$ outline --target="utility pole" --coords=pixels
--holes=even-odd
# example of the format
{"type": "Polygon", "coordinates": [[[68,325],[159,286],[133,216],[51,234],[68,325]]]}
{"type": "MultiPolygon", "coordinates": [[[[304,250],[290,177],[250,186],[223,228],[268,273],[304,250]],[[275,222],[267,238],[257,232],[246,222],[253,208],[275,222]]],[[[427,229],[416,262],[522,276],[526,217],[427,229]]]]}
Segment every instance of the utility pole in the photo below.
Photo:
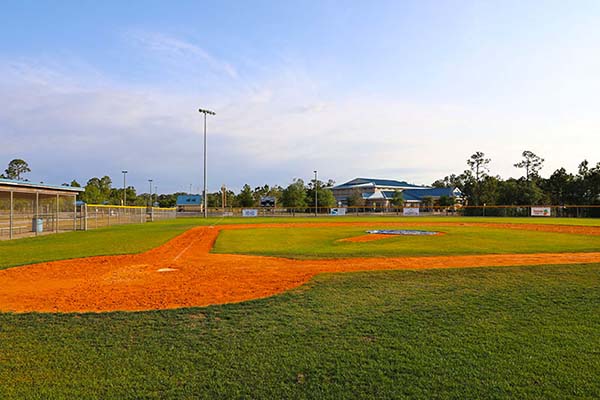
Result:
{"type": "Polygon", "coordinates": [[[129,172],[126,170],[122,170],[123,176],[123,206],[126,206],[126,174],[129,172]]]}
{"type": "Polygon", "coordinates": [[[149,201],[150,213],[151,221],[154,221],[153,211],[152,198],[152,184],[153,180],[151,179],[148,180],[149,184],[149,201]]]}
{"type": "Polygon", "coordinates": [[[204,212],[204,218],[208,218],[207,207],[207,143],[206,128],[207,114],[215,116],[215,112],[205,109],[199,109],[198,111],[204,114],[204,177],[203,192],[202,196],[204,212]]]}
{"type": "Polygon", "coordinates": [[[226,202],[226,186],[224,185],[223,184],[221,188],[222,194],[222,206],[223,212],[224,214],[227,205],[226,202]]]}
{"type": "Polygon", "coordinates": [[[315,217],[317,216],[318,206],[318,194],[317,196],[318,187],[317,170],[314,171],[315,176],[314,193],[315,193],[314,197],[315,205],[315,217]]]}

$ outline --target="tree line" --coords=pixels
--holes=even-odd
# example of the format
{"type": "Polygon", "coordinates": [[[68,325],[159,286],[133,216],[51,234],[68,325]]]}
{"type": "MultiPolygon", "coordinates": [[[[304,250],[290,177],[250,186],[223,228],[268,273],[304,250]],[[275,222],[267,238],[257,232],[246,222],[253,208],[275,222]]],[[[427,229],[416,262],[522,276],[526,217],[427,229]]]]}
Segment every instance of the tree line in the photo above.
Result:
{"type": "Polygon", "coordinates": [[[518,178],[509,178],[504,180],[499,176],[490,174],[491,159],[485,156],[483,152],[478,151],[471,155],[467,160],[468,169],[458,175],[453,174],[435,181],[431,186],[438,187],[457,187],[462,191],[466,204],[475,206],[489,205],[600,205],[600,161],[594,167],[586,159],[579,164],[576,174],[568,173],[565,168],[560,168],[555,171],[547,178],[541,177],[539,173],[543,166],[545,160],[531,151],[526,150],[521,154],[522,158],[513,165],[523,171],[523,175],[518,178]]]}
{"type": "MultiPolygon", "coordinates": [[[[514,166],[524,171],[522,177],[503,180],[499,175],[491,175],[490,170],[493,161],[482,152],[477,151],[468,158],[466,163],[468,168],[461,174],[452,174],[432,183],[433,187],[456,187],[462,191],[464,204],[476,206],[509,205],[600,205],[600,162],[592,166],[586,159],[580,163],[575,174],[567,172],[565,168],[559,168],[547,178],[541,177],[539,173],[543,167],[545,160],[531,151],[524,151],[514,166]]],[[[331,190],[335,183],[332,179],[325,182],[312,180],[306,183],[301,179],[294,179],[287,187],[266,185],[253,188],[246,183],[238,194],[231,190],[220,191],[207,194],[208,207],[256,207],[260,205],[260,198],[267,196],[274,197],[277,206],[301,208],[314,206],[315,190],[319,207],[336,207],[336,201],[331,190]]],[[[127,205],[144,206],[156,204],[162,207],[174,207],[178,195],[189,194],[184,192],[160,195],[145,193],[137,194],[133,185],[124,189],[112,187],[112,179],[108,176],[89,178],[79,199],[90,204],[101,204],[122,205],[124,192],[127,205]]],[[[26,161],[18,158],[9,162],[7,169],[0,177],[9,179],[26,180],[24,175],[31,171],[26,161]]],[[[355,191],[348,197],[348,206],[362,206],[365,202],[360,191],[355,191]]],[[[401,206],[403,202],[402,192],[397,192],[391,201],[392,205],[401,206]]],[[[452,199],[440,199],[440,205],[452,205],[452,199]]],[[[82,187],[76,180],[64,186],[82,187]]],[[[424,204],[431,204],[433,199],[424,199],[424,204]]]]}
{"type": "MultiPolygon", "coordinates": [[[[267,185],[252,188],[246,183],[238,194],[230,190],[226,190],[224,194],[220,191],[206,194],[208,207],[256,207],[260,205],[261,198],[267,196],[273,197],[277,205],[298,208],[314,206],[315,189],[317,193],[317,203],[319,207],[332,207],[336,205],[331,189],[335,183],[332,179],[325,182],[312,180],[306,185],[302,179],[295,179],[285,188],[278,185],[271,186],[267,185]]],[[[189,195],[183,191],[170,194],[155,194],[145,193],[137,194],[135,187],[129,186],[124,189],[113,187],[112,179],[108,176],[90,178],[84,186],[84,190],[79,196],[79,200],[89,204],[122,205],[125,198],[125,204],[131,206],[147,206],[154,204],[160,207],[175,207],[178,195],[189,195]]],[[[11,161],[1,178],[27,181],[24,175],[31,171],[26,160],[16,159],[11,161]]],[[[74,180],[69,183],[63,183],[62,186],[82,187],[78,181],[74,180]]]]}
{"type": "Polygon", "coordinates": [[[284,188],[278,185],[271,186],[267,185],[255,187],[254,189],[246,183],[237,195],[232,191],[226,191],[225,197],[221,191],[207,194],[207,201],[208,207],[223,207],[225,201],[225,206],[230,207],[255,207],[260,206],[260,200],[264,197],[273,197],[277,206],[300,208],[309,207],[314,207],[315,190],[317,197],[317,207],[335,207],[336,201],[331,190],[335,183],[332,179],[326,182],[319,180],[312,180],[306,184],[302,179],[294,179],[288,186],[284,188]]]}

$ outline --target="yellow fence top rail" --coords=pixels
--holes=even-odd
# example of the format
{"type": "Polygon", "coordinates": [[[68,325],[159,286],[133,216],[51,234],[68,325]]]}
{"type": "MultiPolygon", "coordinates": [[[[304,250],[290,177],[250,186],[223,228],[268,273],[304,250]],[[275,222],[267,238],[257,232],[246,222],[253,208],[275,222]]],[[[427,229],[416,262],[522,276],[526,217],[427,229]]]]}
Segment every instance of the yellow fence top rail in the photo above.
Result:
{"type": "MultiPolygon", "coordinates": [[[[126,206],[116,205],[94,204],[88,204],[85,206],[89,207],[102,208],[109,208],[130,209],[148,209],[148,207],[144,206],[126,206]]],[[[175,207],[169,208],[153,207],[151,208],[154,210],[174,210],[177,208],[175,207]]]]}

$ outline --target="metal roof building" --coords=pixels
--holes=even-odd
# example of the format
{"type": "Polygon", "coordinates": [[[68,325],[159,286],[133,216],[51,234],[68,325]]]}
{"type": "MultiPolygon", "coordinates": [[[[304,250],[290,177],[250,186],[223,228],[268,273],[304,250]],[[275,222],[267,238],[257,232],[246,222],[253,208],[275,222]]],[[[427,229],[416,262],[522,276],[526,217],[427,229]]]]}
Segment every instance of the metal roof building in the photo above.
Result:
{"type": "Polygon", "coordinates": [[[420,186],[401,181],[385,179],[363,178],[356,178],[352,180],[340,185],[334,186],[331,190],[336,190],[358,188],[376,188],[382,190],[389,189],[394,190],[415,189],[428,188],[426,187],[420,186]]]}
{"type": "Polygon", "coordinates": [[[6,179],[0,179],[0,239],[12,238],[16,236],[26,236],[30,234],[38,234],[44,232],[55,232],[76,229],[76,196],[85,189],[75,187],[44,184],[6,179]]]}
{"type": "Polygon", "coordinates": [[[396,192],[402,192],[404,203],[421,203],[423,198],[430,197],[438,200],[441,196],[454,197],[461,197],[462,193],[457,188],[435,188],[410,184],[404,181],[385,179],[363,178],[355,178],[355,179],[333,187],[332,191],[337,201],[342,204],[347,205],[349,198],[358,192],[368,205],[389,206],[396,192]]]}

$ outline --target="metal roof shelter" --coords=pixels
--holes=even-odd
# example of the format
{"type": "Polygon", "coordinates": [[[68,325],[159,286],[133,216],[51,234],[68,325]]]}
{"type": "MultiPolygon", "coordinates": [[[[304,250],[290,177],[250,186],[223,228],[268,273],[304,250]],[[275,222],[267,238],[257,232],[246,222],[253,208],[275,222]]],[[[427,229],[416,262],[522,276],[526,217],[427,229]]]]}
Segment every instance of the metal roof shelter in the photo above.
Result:
{"type": "Polygon", "coordinates": [[[17,236],[37,235],[43,232],[56,232],[77,229],[77,212],[75,203],[77,194],[85,190],[77,187],[52,185],[5,179],[0,179],[0,239],[11,239],[17,236]]]}

